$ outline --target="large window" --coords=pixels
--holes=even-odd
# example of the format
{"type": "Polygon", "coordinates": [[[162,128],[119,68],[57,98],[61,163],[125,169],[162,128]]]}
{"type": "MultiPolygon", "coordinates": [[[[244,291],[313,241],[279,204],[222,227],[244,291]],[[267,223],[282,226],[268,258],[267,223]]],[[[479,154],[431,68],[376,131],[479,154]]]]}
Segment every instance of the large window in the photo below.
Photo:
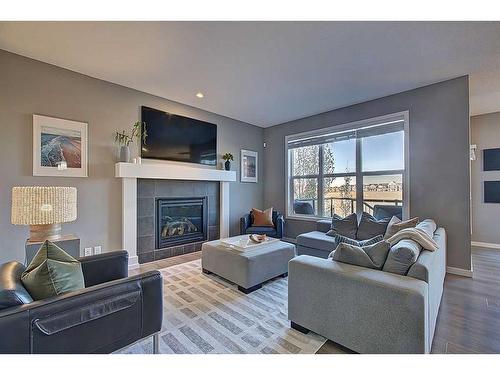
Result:
{"type": "Polygon", "coordinates": [[[405,114],[397,114],[341,127],[342,131],[331,129],[287,137],[288,169],[288,177],[287,191],[289,216],[315,217],[331,217],[334,213],[343,217],[351,213],[372,212],[375,205],[392,205],[405,206],[404,202],[407,197],[403,195],[405,179],[405,114]]]}

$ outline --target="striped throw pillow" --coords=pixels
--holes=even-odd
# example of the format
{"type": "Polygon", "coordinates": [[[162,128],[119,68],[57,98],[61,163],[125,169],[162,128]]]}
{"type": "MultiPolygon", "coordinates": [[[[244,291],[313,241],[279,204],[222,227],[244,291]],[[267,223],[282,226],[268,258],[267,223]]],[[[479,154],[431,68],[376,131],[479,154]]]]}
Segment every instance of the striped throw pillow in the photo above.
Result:
{"type": "Polygon", "coordinates": [[[345,243],[351,245],[360,247],[373,245],[383,241],[383,237],[382,235],[378,235],[372,238],[365,240],[359,240],[352,239],[348,237],[337,234],[332,234],[335,241],[335,249],[329,254],[329,258],[333,258],[333,254],[340,243],[345,243]]]}
{"type": "Polygon", "coordinates": [[[383,236],[382,235],[378,235],[372,238],[365,240],[356,240],[337,234],[334,235],[335,242],[335,246],[338,246],[339,243],[346,243],[352,245],[361,247],[363,246],[367,246],[375,244],[383,240],[383,236]]]}

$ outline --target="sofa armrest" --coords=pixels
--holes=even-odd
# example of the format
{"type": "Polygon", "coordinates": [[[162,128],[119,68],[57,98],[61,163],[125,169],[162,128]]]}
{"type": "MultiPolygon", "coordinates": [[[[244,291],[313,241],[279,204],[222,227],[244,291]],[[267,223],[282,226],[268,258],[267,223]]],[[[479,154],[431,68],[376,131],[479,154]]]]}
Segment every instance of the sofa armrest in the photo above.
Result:
{"type": "Polygon", "coordinates": [[[142,321],[143,337],[150,335],[161,330],[163,317],[163,279],[161,273],[158,271],[154,271],[144,274],[141,278],[143,301],[143,314],[142,321]]]}
{"type": "Polygon", "coordinates": [[[283,237],[284,229],[284,218],[282,214],[279,214],[276,218],[276,229],[278,239],[283,237]]]}
{"type": "Polygon", "coordinates": [[[37,301],[23,306],[29,313],[27,324],[30,330],[30,342],[29,353],[107,353],[114,351],[160,330],[162,323],[163,300],[162,291],[162,277],[159,271],[151,271],[140,275],[112,281],[57,296],[49,299],[37,301]]]}
{"type": "Polygon", "coordinates": [[[240,219],[240,233],[241,235],[246,234],[246,230],[251,226],[251,219],[250,214],[244,214],[240,219]]]}
{"type": "Polygon", "coordinates": [[[318,220],[316,223],[316,230],[324,233],[328,232],[331,228],[332,224],[332,220],[330,219],[325,219],[321,220],[318,220]]]}
{"type": "Polygon", "coordinates": [[[428,286],[425,282],[408,277],[342,263],[331,260],[302,255],[289,262],[289,288],[288,311],[290,320],[353,350],[362,353],[425,353],[430,351],[430,342],[428,330],[428,286]]]}
{"type": "Polygon", "coordinates": [[[116,251],[92,256],[78,258],[81,264],[85,282],[85,286],[88,287],[111,281],[128,277],[128,255],[127,251],[116,251]]]}

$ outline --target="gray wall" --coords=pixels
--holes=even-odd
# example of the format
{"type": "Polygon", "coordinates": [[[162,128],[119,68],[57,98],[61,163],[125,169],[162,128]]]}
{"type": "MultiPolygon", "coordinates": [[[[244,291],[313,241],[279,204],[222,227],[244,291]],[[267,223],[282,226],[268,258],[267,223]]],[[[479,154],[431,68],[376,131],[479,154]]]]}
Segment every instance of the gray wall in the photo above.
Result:
{"type": "MultiPolygon", "coordinates": [[[[267,143],[265,154],[266,165],[264,178],[265,182],[265,206],[273,206],[284,212],[285,204],[285,162],[284,137],[290,134],[337,125],[359,120],[407,110],[410,112],[409,142],[410,164],[410,205],[411,215],[423,218],[432,218],[448,232],[448,266],[470,269],[470,189],[468,152],[469,146],[469,100],[468,77],[461,77],[455,79],[351,106],[271,127],[265,130],[264,138],[267,143]]],[[[285,227],[285,236],[294,237],[301,233],[313,230],[315,226],[312,222],[287,219],[285,227]]]]}
{"type": "MultiPolygon", "coordinates": [[[[218,153],[232,152],[235,157],[233,168],[238,169],[238,181],[240,148],[255,150],[262,154],[263,129],[225,117],[86,76],[0,50],[0,161],[0,262],[24,259],[24,242],[28,235],[28,227],[10,225],[11,188],[15,186],[32,185],[49,185],[74,186],[78,188],[78,218],[76,222],[63,225],[64,233],[74,233],[81,237],[82,247],[102,244],[104,252],[119,249],[121,245],[121,185],[119,179],[114,178],[114,166],[116,158],[116,148],[113,143],[113,132],[128,127],[140,118],[140,106],[144,105],[218,124],[218,153]],[[33,113],[88,122],[89,126],[89,178],[32,177],[32,117],[33,113]]],[[[263,179],[259,178],[259,184],[232,182],[230,190],[230,206],[231,234],[238,233],[239,217],[253,206],[262,207],[263,199],[263,179]]],[[[260,172],[263,165],[261,157],[260,172]]]]}
{"type": "Polygon", "coordinates": [[[471,143],[477,145],[476,155],[477,159],[471,162],[472,215],[472,240],[474,241],[500,245],[500,232],[498,229],[498,219],[500,216],[500,204],[490,203],[484,203],[483,184],[484,180],[500,180],[500,171],[483,171],[483,160],[482,153],[484,149],[493,148],[500,148],[500,112],[471,117],[471,143]]]}

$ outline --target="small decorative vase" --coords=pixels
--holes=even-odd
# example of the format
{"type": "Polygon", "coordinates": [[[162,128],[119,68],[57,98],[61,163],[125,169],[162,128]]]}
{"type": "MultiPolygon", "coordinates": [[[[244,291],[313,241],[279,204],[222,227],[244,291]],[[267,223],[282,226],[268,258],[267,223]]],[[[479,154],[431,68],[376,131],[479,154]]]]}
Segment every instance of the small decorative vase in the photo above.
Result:
{"type": "Polygon", "coordinates": [[[230,171],[231,165],[231,164],[230,160],[226,160],[224,164],[225,168],[226,171],[230,171]]]}
{"type": "Polygon", "coordinates": [[[124,162],[126,163],[130,162],[130,150],[129,146],[121,146],[120,149],[120,162],[124,162]]]}

